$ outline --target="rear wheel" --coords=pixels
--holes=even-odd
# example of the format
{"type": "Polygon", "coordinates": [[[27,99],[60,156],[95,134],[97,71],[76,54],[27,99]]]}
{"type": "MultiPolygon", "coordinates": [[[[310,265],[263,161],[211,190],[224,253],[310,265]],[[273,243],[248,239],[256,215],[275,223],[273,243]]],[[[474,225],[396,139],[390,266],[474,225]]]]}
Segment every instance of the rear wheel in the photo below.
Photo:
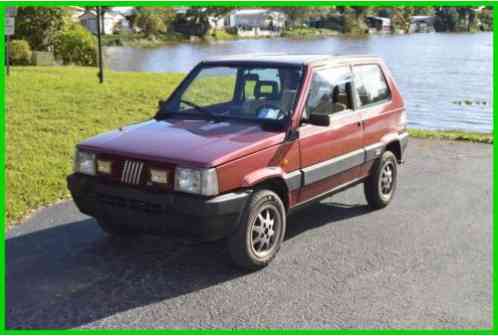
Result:
{"type": "Polygon", "coordinates": [[[395,192],[397,184],[397,161],[395,155],[390,151],[385,151],[381,157],[377,160],[372,168],[371,174],[367,179],[364,185],[364,190],[365,196],[370,207],[377,209],[383,208],[391,202],[395,192]]]}
{"type": "Polygon", "coordinates": [[[282,201],[277,194],[269,190],[255,191],[242,215],[237,231],[228,239],[228,246],[230,254],[235,264],[240,267],[253,270],[261,268],[269,264],[277,254],[279,250],[284,237],[286,228],[286,217],[285,208],[282,201]]]}

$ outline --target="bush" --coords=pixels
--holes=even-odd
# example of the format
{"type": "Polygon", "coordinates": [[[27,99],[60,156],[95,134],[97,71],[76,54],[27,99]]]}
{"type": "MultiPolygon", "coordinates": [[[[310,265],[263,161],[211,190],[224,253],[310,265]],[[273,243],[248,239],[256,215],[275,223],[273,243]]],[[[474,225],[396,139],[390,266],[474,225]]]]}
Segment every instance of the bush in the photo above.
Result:
{"type": "Polygon", "coordinates": [[[28,42],[24,40],[11,40],[9,47],[9,59],[11,64],[16,65],[27,65],[31,63],[32,52],[30,46],[28,42]]]}
{"type": "Polygon", "coordinates": [[[54,50],[55,54],[58,59],[62,60],[63,64],[73,64],[78,65],[91,66],[96,64],[96,38],[82,26],[78,24],[75,24],[70,26],[63,31],[59,33],[55,39],[54,50]]]}

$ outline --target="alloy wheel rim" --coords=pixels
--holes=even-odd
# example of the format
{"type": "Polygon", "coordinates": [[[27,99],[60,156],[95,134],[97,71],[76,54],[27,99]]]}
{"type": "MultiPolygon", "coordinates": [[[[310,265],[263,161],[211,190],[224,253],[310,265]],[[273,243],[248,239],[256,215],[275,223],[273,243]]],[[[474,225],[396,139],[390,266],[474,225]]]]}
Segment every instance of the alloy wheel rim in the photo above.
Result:
{"type": "Polygon", "coordinates": [[[276,208],[270,205],[260,208],[258,215],[254,218],[251,226],[250,243],[253,252],[258,258],[263,258],[270,254],[276,245],[280,232],[280,220],[276,208]]]}
{"type": "Polygon", "coordinates": [[[381,193],[385,196],[390,196],[391,193],[393,189],[394,181],[394,166],[392,162],[386,162],[382,169],[381,175],[379,183],[380,185],[380,189],[381,193]]]}

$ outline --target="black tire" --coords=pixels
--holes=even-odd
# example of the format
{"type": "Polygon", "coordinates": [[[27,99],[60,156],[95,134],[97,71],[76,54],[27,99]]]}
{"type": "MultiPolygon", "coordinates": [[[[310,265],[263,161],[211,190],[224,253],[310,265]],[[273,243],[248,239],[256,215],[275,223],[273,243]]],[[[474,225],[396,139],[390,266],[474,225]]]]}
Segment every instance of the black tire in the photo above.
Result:
{"type": "Polygon", "coordinates": [[[286,213],[284,204],[277,194],[269,190],[259,190],[253,193],[253,194],[240,218],[240,222],[236,231],[228,240],[228,249],[234,263],[241,268],[252,270],[256,270],[265,267],[274,259],[280,248],[285,235],[286,227],[286,213]]]}
{"type": "Polygon", "coordinates": [[[395,155],[390,151],[385,151],[381,157],[377,159],[372,168],[371,173],[364,184],[364,193],[369,206],[374,209],[380,209],[385,207],[390,203],[394,196],[397,184],[397,160],[395,155]],[[390,178],[388,171],[392,172],[390,178]]]}
{"type": "Polygon", "coordinates": [[[137,233],[128,227],[124,225],[120,225],[120,223],[113,220],[113,219],[106,217],[108,218],[97,218],[97,222],[99,226],[103,231],[111,236],[122,237],[130,236],[131,235],[137,233]]]}

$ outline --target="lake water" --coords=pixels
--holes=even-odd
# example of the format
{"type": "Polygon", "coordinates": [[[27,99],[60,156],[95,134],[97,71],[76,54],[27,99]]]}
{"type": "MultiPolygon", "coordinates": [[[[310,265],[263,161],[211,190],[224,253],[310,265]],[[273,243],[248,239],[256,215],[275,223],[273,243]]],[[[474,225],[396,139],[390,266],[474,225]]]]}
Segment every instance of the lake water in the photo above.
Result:
{"type": "Polygon", "coordinates": [[[365,38],[335,37],[311,40],[271,39],[243,40],[208,43],[186,43],[170,45],[158,48],[147,48],[109,47],[105,49],[106,64],[114,71],[168,72],[187,72],[201,60],[219,55],[278,52],[301,53],[354,54],[371,54],[383,57],[392,71],[406,101],[408,113],[409,126],[427,129],[453,129],[488,132],[492,131],[492,33],[460,34],[431,33],[425,34],[382,36],[372,36],[365,38]]]}

